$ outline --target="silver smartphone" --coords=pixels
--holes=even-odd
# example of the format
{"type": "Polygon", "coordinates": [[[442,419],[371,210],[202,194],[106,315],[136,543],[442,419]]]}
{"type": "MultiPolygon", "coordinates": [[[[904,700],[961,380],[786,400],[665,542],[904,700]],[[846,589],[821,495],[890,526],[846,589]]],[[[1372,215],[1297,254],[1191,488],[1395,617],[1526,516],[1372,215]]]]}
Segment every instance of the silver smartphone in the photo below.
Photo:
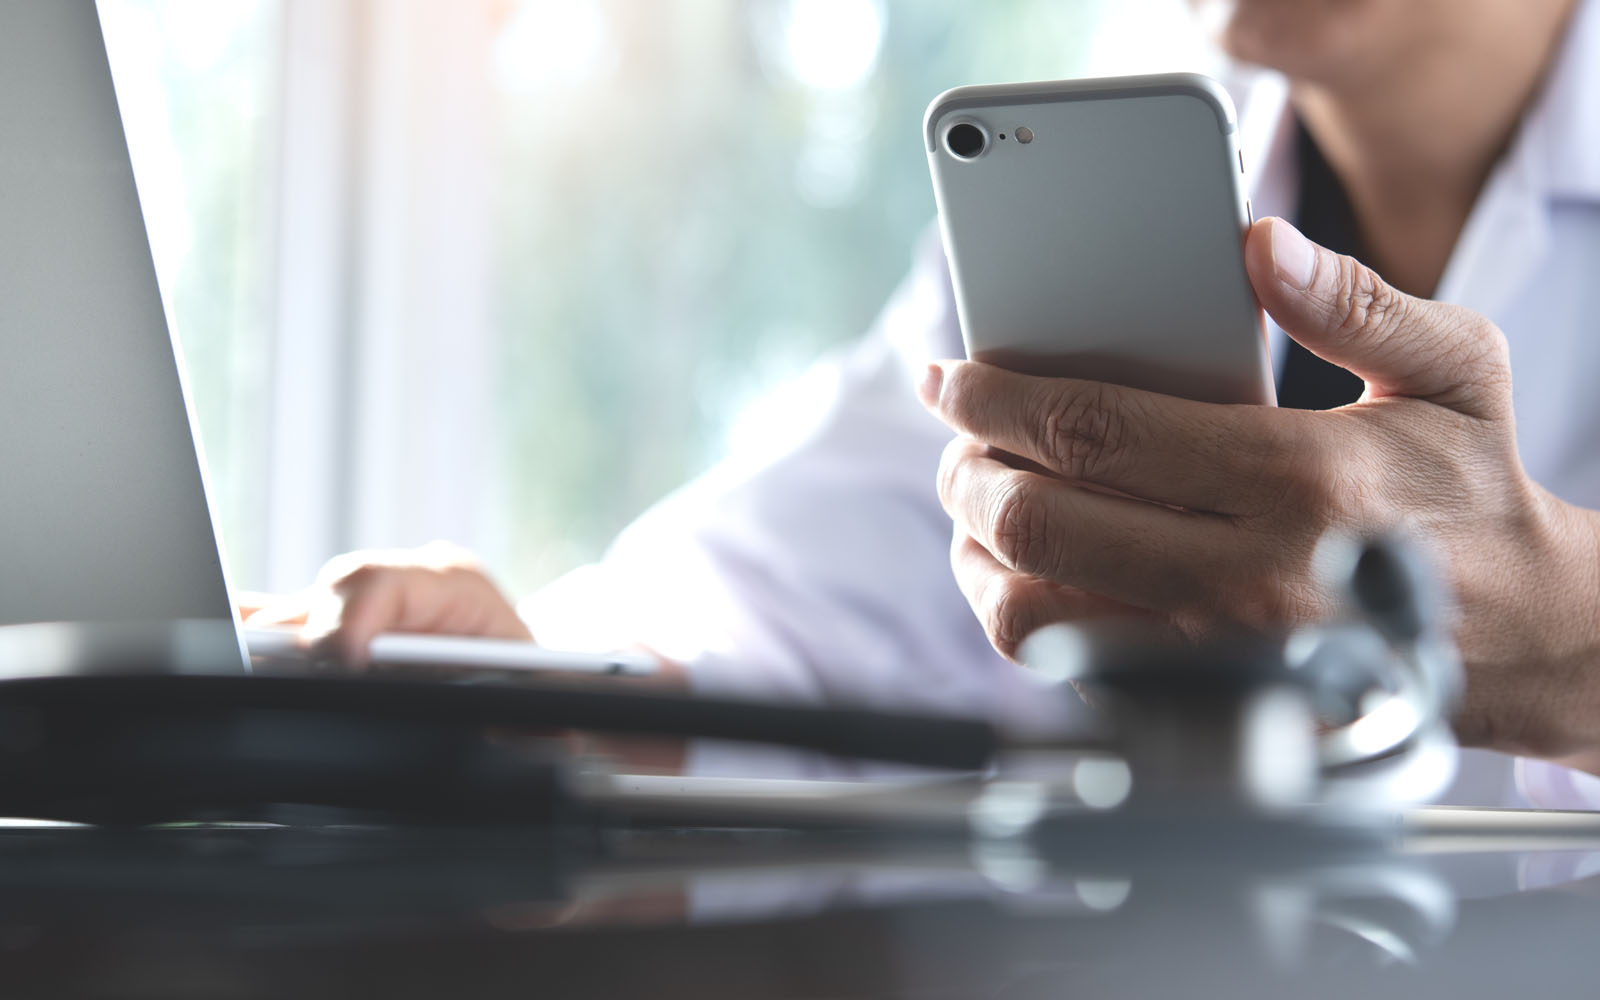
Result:
{"type": "Polygon", "coordinates": [[[1196,74],[1163,75],[956,88],[937,97],[926,112],[924,133],[943,238],[968,357],[1029,373],[1092,379],[1211,402],[1271,404],[1276,396],[1262,316],[1244,269],[1243,242],[1250,223],[1234,106],[1218,82],[1196,74]]]}

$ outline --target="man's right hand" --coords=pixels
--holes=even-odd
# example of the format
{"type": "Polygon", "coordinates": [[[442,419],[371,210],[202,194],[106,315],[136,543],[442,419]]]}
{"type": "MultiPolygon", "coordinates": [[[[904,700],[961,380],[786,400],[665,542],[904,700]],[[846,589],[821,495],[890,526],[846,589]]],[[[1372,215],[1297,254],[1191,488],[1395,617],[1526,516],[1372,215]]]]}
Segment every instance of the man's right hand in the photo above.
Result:
{"type": "MultiPolygon", "coordinates": [[[[528,640],[534,637],[511,603],[471,553],[453,544],[437,542],[416,549],[364,550],[337,556],[324,565],[311,588],[289,595],[242,594],[238,608],[245,625],[301,625],[310,654],[334,660],[353,672],[366,670],[372,638],[383,632],[427,633],[528,640]]],[[[684,740],[615,737],[563,733],[571,751],[610,757],[619,768],[630,772],[681,774],[687,749],[684,740]]],[[[671,693],[688,691],[687,673],[681,665],[660,657],[660,670],[648,677],[594,679],[591,683],[671,693]]]]}
{"type": "Polygon", "coordinates": [[[511,603],[471,553],[453,544],[436,542],[415,549],[363,550],[334,557],[321,570],[311,588],[284,596],[244,595],[239,606],[246,626],[300,624],[310,651],[358,670],[367,667],[370,641],[381,632],[428,633],[531,640],[532,634],[511,603]]]}

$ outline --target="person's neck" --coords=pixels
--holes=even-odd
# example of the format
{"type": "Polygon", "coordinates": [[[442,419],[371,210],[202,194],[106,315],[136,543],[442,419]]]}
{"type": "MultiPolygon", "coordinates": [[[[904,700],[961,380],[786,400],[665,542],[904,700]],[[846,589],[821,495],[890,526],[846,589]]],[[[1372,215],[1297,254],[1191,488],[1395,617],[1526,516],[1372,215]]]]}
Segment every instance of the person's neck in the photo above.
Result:
{"type": "Polygon", "coordinates": [[[1384,76],[1326,84],[1297,81],[1292,89],[1294,108],[1347,191],[1369,258],[1367,262],[1396,287],[1429,297],[1437,288],[1452,251],[1487,178],[1515,134],[1520,119],[1542,84],[1576,0],[1531,0],[1527,3],[1491,5],[1502,17],[1476,20],[1476,35],[1422,53],[1384,76]]]}

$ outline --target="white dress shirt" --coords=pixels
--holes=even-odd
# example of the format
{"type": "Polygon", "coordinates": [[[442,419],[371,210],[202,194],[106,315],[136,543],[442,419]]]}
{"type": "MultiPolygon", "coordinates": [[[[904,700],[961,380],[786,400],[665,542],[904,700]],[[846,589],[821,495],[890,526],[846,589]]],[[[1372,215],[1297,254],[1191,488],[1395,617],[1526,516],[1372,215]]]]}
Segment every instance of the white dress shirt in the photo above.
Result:
{"type": "MultiPolygon", "coordinates": [[[[951,526],[935,495],[935,469],[950,432],[919,405],[913,388],[930,360],[963,355],[946,272],[937,243],[931,240],[869,334],[754,409],[739,426],[730,456],[712,472],[662,502],[623,533],[602,563],[575,572],[529,598],[521,609],[538,637],[555,645],[592,647],[641,642],[688,665],[695,691],[980,714],[1019,729],[1058,724],[1086,708],[1055,695],[993,651],[953,580],[949,562],[951,526]]],[[[1528,474],[1566,501],[1600,509],[1600,132],[1600,0],[1584,0],[1575,14],[1553,72],[1480,196],[1447,267],[1437,297],[1473,308],[1497,322],[1510,338],[1519,444],[1528,474]]],[[[1297,171],[1285,82],[1275,74],[1257,73],[1236,90],[1255,215],[1293,215],[1297,171]]],[[[1464,753],[1461,775],[1446,802],[1600,808],[1600,779],[1545,764],[1519,762],[1514,784],[1510,758],[1481,751],[1464,753]]],[[[692,771],[746,775],[774,767],[779,756],[708,744],[690,754],[692,771]]],[[[784,774],[837,774],[837,763],[784,756],[784,774]]],[[[1282,358],[1283,334],[1275,330],[1275,356],[1282,358]]]]}

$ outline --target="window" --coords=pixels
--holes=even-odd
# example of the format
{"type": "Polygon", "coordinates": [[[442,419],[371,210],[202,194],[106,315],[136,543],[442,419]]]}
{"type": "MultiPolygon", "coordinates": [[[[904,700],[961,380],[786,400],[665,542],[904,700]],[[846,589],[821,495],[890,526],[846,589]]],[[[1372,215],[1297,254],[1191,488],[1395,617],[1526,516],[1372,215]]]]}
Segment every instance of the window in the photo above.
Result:
{"type": "Polygon", "coordinates": [[[299,587],[335,551],[448,537],[478,549],[510,589],[522,592],[597,554],[638,511],[717,458],[736,415],[755,398],[867,327],[934,213],[919,133],[922,110],[936,92],[963,83],[1206,66],[1180,0],[1002,0],[981,4],[921,0],[125,0],[99,0],[160,271],[185,352],[235,582],[255,589],[299,587]]]}
{"type": "Polygon", "coordinates": [[[277,23],[281,12],[275,0],[102,0],[99,8],[149,234],[169,316],[182,343],[192,399],[208,456],[210,488],[236,573],[258,579],[264,502],[259,466],[252,458],[269,433],[268,382],[271,345],[270,255],[273,233],[271,137],[279,54],[277,23]]]}

